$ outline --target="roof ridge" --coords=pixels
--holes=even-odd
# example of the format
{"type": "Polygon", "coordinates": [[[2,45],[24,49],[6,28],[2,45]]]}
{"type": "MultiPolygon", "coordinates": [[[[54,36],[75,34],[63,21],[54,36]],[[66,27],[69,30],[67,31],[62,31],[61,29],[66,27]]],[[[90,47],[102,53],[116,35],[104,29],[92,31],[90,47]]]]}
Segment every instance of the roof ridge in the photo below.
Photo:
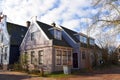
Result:
{"type": "Polygon", "coordinates": [[[79,33],[75,31],[62,26],[61,27],[71,31],[75,33],[79,33]]]}
{"type": "Polygon", "coordinates": [[[8,22],[6,23],[10,24],[23,27],[28,28],[26,26],[14,23],[8,22]]]}

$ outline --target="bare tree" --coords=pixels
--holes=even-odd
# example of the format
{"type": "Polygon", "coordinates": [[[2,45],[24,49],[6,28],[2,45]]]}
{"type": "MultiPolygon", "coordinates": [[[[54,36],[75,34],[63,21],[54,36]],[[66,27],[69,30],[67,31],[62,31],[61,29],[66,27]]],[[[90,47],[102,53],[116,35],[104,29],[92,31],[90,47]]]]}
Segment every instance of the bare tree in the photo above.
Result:
{"type": "Polygon", "coordinates": [[[114,31],[114,34],[118,33],[116,34],[120,33],[120,0],[92,0],[93,3],[91,3],[95,6],[93,7],[98,7],[99,9],[97,13],[93,18],[93,21],[92,28],[94,24],[94,26],[97,26],[99,25],[101,28],[106,27],[113,27],[114,31]]]}
{"type": "MultiPolygon", "coordinates": [[[[109,56],[112,56],[110,55],[115,55],[116,45],[117,45],[116,36],[111,34],[109,33],[111,32],[101,32],[103,31],[99,32],[100,33],[96,34],[96,39],[97,43],[100,47],[102,50],[102,57],[104,62],[106,63],[110,62],[110,58],[114,58],[109,56]]],[[[114,57],[115,57],[116,56],[114,56],[114,57]]]]}

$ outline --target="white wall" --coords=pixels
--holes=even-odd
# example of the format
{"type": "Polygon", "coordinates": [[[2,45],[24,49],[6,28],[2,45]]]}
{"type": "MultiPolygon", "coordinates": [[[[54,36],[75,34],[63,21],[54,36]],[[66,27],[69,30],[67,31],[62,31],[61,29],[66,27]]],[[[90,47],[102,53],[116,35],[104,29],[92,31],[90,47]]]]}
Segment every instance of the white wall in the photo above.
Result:
{"type": "Polygon", "coordinates": [[[3,58],[2,59],[3,63],[1,63],[5,65],[9,64],[9,57],[10,43],[10,37],[8,33],[7,29],[6,25],[7,26],[6,20],[6,16],[5,15],[3,19],[0,23],[0,31],[1,29],[0,34],[0,64],[1,62],[1,54],[3,54],[3,58]],[[7,47],[7,52],[6,50],[7,54],[7,59],[5,61],[5,47],[7,47]],[[1,43],[2,36],[3,34],[3,41],[1,43]],[[1,48],[3,48],[3,52],[2,49],[1,48]]]}

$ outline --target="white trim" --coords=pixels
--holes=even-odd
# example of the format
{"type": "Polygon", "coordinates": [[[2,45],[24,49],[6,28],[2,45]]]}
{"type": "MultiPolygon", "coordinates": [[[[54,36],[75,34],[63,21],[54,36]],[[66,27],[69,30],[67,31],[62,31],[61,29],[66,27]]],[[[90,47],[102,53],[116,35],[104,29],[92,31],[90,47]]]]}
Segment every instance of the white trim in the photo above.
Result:
{"type": "Polygon", "coordinates": [[[31,28],[32,27],[34,26],[30,26],[33,24],[35,24],[37,27],[48,41],[49,39],[47,36],[40,27],[36,22],[36,21],[33,22],[31,22],[31,23],[23,39],[20,46],[21,47],[24,42],[25,39],[28,33],[31,28]]]}
{"type": "Polygon", "coordinates": [[[63,29],[63,30],[68,37],[76,44],[76,42],[71,38],[67,32],[63,29]]]}
{"type": "Polygon", "coordinates": [[[45,33],[36,22],[36,20],[34,24],[36,24],[38,28],[47,40],[50,40],[45,33]]]}

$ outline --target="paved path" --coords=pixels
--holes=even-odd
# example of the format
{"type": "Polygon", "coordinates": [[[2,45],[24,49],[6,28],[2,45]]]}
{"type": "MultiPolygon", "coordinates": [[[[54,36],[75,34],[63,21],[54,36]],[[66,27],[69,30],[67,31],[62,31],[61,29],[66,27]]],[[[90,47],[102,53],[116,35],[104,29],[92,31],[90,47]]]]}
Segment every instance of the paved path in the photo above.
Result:
{"type": "Polygon", "coordinates": [[[29,76],[25,73],[15,72],[6,72],[0,71],[0,80],[120,80],[120,67],[116,67],[118,68],[107,69],[102,71],[95,71],[92,73],[87,74],[75,75],[70,78],[56,78],[58,79],[52,78],[48,78],[34,77],[29,76]]]}

